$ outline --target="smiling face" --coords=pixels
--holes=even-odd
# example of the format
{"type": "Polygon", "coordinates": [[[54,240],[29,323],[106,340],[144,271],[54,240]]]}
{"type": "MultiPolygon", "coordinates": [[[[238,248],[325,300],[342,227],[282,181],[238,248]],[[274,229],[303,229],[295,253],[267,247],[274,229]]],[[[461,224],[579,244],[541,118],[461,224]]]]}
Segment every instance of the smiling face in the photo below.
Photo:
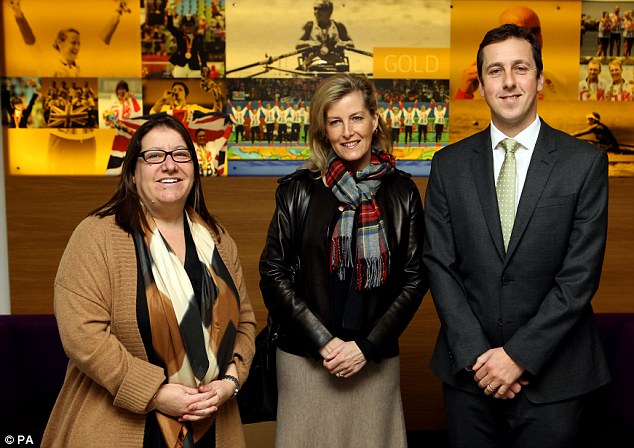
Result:
{"type": "MultiPolygon", "coordinates": [[[[149,164],[140,157],[137,161],[133,180],[142,201],[154,216],[161,216],[167,209],[172,208],[179,210],[183,209],[194,182],[194,162],[176,163],[169,154],[163,163],[155,164],[149,164]]],[[[162,150],[168,152],[177,149],[183,149],[188,150],[186,143],[181,135],[175,130],[164,127],[158,127],[151,130],[143,138],[141,142],[141,153],[153,149],[162,150]]]]}
{"type": "Polygon", "coordinates": [[[378,124],[378,114],[373,114],[365,107],[362,92],[356,91],[346,95],[331,105],[327,110],[325,116],[326,136],[332,148],[350,171],[361,171],[370,161],[371,157],[372,135],[378,124]]]}
{"type": "Polygon", "coordinates": [[[196,134],[196,142],[200,145],[204,146],[206,143],[207,138],[206,136],[206,132],[203,130],[199,130],[196,134]]]}
{"type": "Polygon", "coordinates": [[[598,80],[599,75],[601,72],[601,63],[598,61],[590,61],[588,64],[588,72],[587,81],[590,82],[597,82],[598,80]]]}
{"type": "Polygon", "coordinates": [[[609,68],[611,78],[613,83],[618,84],[622,82],[622,72],[623,70],[621,64],[619,64],[618,61],[614,62],[610,63],[609,68]]]}
{"type": "Polygon", "coordinates": [[[535,120],[537,106],[536,101],[537,93],[543,89],[543,74],[537,75],[537,69],[534,59],[531,46],[527,40],[516,38],[510,38],[506,40],[488,45],[483,50],[482,78],[480,85],[480,92],[485,98],[490,108],[492,120],[495,126],[509,137],[513,137],[527,127],[535,120]]]}
{"type": "Polygon", "coordinates": [[[70,31],[66,32],[64,40],[58,40],[57,47],[63,60],[69,63],[74,63],[77,57],[78,53],[80,49],[80,37],[78,33],[70,31]]]}

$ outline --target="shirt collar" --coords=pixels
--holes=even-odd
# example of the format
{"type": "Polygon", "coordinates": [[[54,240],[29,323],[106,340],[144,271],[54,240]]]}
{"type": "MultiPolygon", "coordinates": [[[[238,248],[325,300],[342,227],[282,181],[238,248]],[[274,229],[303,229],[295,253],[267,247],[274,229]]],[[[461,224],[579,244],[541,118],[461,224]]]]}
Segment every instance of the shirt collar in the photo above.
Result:
{"type": "MultiPolygon", "coordinates": [[[[535,119],[532,123],[513,138],[520,143],[521,147],[530,150],[534,150],[541,126],[541,121],[538,114],[535,119]]],[[[509,137],[496,128],[494,124],[491,121],[490,129],[492,149],[496,149],[502,140],[509,137]]]]}

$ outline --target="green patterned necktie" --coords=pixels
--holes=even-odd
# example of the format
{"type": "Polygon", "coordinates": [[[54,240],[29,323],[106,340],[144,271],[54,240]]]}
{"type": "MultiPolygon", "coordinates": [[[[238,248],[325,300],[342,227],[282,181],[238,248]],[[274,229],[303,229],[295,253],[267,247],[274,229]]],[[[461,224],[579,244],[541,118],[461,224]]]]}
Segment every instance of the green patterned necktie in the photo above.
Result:
{"type": "Polygon", "coordinates": [[[505,249],[507,249],[513,227],[515,214],[516,178],[516,163],[515,152],[520,143],[512,139],[506,138],[500,142],[506,151],[505,156],[498,178],[496,187],[501,225],[505,249]]]}

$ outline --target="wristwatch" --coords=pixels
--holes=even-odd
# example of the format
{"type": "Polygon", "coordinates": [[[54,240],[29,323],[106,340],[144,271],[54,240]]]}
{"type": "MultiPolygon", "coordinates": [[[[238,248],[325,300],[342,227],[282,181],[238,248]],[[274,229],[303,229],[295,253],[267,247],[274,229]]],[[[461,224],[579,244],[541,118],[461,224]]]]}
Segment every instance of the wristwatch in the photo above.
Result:
{"type": "Polygon", "coordinates": [[[234,393],[233,394],[230,398],[232,399],[236,397],[240,390],[240,384],[237,378],[231,375],[227,374],[226,374],[220,379],[225,380],[227,380],[232,381],[235,385],[234,393]]]}

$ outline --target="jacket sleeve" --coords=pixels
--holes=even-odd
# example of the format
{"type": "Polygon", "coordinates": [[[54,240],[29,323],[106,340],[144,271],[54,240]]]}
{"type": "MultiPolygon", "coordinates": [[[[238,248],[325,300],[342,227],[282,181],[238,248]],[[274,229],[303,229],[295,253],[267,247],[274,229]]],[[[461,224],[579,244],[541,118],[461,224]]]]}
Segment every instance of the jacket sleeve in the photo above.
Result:
{"type": "Polygon", "coordinates": [[[596,155],[592,161],[579,191],[566,255],[552,287],[542,302],[537,313],[527,324],[520,328],[503,347],[511,357],[533,375],[538,374],[568,335],[570,331],[590,308],[590,303],[599,285],[607,238],[608,192],[608,158],[606,152],[596,150],[596,155]]]}
{"type": "MultiPolygon", "coordinates": [[[[62,257],[55,281],[54,294],[55,313],[64,349],[71,362],[82,372],[107,390],[114,398],[113,404],[136,413],[146,412],[147,408],[158,388],[165,380],[163,369],[148,362],[146,357],[133,356],[127,348],[137,344],[136,351],[145,355],[140,336],[131,339],[126,347],[116,335],[114,319],[118,329],[126,328],[125,335],[138,331],[135,319],[131,320],[129,315],[134,315],[135,309],[125,309],[124,298],[114,298],[120,276],[130,275],[136,278],[136,269],[118,270],[116,264],[126,262],[114,256],[115,248],[106,223],[97,223],[97,218],[88,218],[79,225],[73,234],[62,257]],[[114,301],[119,301],[118,309],[122,316],[115,316],[114,301]]],[[[136,300],[128,300],[128,308],[136,305],[136,300]]],[[[136,289],[130,292],[136,298],[136,289]]]]}
{"type": "Polygon", "coordinates": [[[174,22],[173,16],[171,14],[167,14],[166,28],[174,37],[178,37],[178,34],[182,31],[175,27],[174,22]]]}
{"type": "Polygon", "coordinates": [[[396,286],[401,288],[393,302],[377,322],[367,338],[379,351],[383,345],[396,339],[402,334],[414,316],[422,301],[428,287],[426,274],[424,270],[422,257],[425,234],[424,212],[419,191],[413,182],[408,179],[410,186],[408,201],[408,207],[401,221],[390,225],[401,225],[402,236],[407,242],[407,250],[405,254],[392,254],[392,257],[404,257],[403,272],[398,274],[401,284],[396,286]]]}
{"type": "Polygon", "coordinates": [[[291,267],[293,262],[292,245],[292,229],[296,229],[297,205],[299,201],[293,200],[293,190],[300,188],[299,183],[291,181],[280,185],[276,192],[276,207],[269,228],[264,249],[260,259],[260,287],[265,305],[275,320],[284,326],[288,326],[294,333],[302,336],[311,345],[311,349],[318,350],[330,340],[333,336],[312,311],[308,307],[303,297],[293,286],[291,276],[291,267]]]}
{"type": "Polygon", "coordinates": [[[439,316],[442,328],[447,338],[450,351],[449,355],[454,361],[454,373],[474,363],[475,359],[491,347],[477,318],[469,305],[461,276],[457,269],[458,262],[454,240],[451,214],[441,173],[442,165],[441,157],[435,156],[432,166],[425,197],[425,214],[426,234],[423,259],[429,276],[429,283],[436,310],[439,316]]]}

